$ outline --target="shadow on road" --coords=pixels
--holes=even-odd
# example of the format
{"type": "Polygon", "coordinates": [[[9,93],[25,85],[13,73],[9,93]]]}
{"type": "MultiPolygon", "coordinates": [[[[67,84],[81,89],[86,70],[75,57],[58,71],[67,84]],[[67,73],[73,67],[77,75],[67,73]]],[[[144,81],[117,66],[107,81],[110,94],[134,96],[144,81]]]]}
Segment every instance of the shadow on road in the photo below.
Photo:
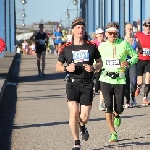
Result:
{"type": "MultiPolygon", "coordinates": [[[[21,126],[15,125],[14,124],[13,129],[20,129],[24,128],[37,127],[52,126],[56,125],[69,124],[69,121],[66,121],[62,122],[55,122],[40,124],[36,124],[22,125],[21,126]]],[[[94,121],[101,121],[106,119],[104,118],[92,118],[88,120],[91,122],[94,121]]],[[[122,116],[122,118],[130,118],[137,117],[145,115],[146,114],[141,114],[143,115],[139,115],[127,116],[122,116]]]]}
{"type": "MultiPolygon", "coordinates": [[[[150,142],[126,142],[118,144],[117,145],[117,141],[113,146],[113,144],[105,146],[101,147],[103,148],[95,149],[92,150],[98,150],[109,149],[113,149],[111,148],[116,149],[121,148],[128,149],[129,148],[130,150],[131,145],[133,148],[133,145],[136,149],[136,146],[141,146],[142,149],[142,146],[146,145],[150,145],[150,142]]],[[[135,140],[133,139],[123,139],[118,141],[119,142],[120,141],[124,141],[129,140],[127,141],[135,140]]],[[[139,137],[135,139],[139,139],[142,137],[139,137]]],[[[143,137],[141,138],[145,138],[147,137],[143,137]]]]}

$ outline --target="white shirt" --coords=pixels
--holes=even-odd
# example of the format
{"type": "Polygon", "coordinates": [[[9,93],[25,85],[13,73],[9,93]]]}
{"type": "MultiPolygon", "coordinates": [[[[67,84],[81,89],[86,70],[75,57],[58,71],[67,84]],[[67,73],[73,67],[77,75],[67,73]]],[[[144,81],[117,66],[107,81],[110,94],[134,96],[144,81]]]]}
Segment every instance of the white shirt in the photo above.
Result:
{"type": "Polygon", "coordinates": [[[18,46],[16,53],[20,53],[20,48],[18,46]]]}
{"type": "Polygon", "coordinates": [[[35,50],[35,45],[33,43],[31,46],[32,51],[33,50],[35,50]]]}
{"type": "Polygon", "coordinates": [[[72,42],[72,35],[67,35],[67,42],[72,42]]]}

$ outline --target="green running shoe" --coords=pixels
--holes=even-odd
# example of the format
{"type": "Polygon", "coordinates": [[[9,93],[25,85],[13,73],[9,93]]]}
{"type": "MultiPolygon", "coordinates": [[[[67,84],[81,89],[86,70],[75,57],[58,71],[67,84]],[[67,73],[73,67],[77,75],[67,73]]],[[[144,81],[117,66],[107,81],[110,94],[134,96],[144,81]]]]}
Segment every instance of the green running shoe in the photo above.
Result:
{"type": "Polygon", "coordinates": [[[115,127],[119,127],[121,123],[121,119],[120,116],[118,116],[116,117],[115,115],[114,120],[114,125],[115,127]]]}
{"type": "Polygon", "coordinates": [[[110,137],[109,142],[117,142],[118,138],[117,132],[112,132],[110,137]]]}

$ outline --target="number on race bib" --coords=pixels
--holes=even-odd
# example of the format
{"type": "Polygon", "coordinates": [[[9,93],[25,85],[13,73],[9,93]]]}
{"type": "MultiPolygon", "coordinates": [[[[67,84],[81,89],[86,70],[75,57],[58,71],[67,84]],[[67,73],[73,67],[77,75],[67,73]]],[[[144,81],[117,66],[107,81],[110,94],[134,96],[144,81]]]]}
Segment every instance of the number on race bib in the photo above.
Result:
{"type": "Polygon", "coordinates": [[[89,54],[88,50],[80,50],[78,51],[72,51],[72,52],[74,63],[82,62],[87,61],[89,61],[89,54]]]}
{"type": "Polygon", "coordinates": [[[120,68],[120,59],[106,59],[106,67],[113,68],[120,68]]]}
{"type": "Polygon", "coordinates": [[[150,56],[150,49],[143,48],[143,56],[150,56]]]}
{"type": "Polygon", "coordinates": [[[39,39],[39,44],[45,44],[45,40],[39,39]]]}

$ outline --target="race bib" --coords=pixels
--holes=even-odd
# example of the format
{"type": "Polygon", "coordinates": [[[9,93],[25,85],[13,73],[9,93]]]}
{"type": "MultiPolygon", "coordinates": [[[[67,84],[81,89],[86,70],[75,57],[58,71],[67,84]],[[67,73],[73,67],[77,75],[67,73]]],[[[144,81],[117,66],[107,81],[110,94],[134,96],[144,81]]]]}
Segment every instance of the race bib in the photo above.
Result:
{"type": "Polygon", "coordinates": [[[144,48],[143,49],[143,56],[150,56],[150,49],[144,48]]]}
{"type": "Polygon", "coordinates": [[[88,50],[80,50],[78,51],[72,51],[72,52],[74,63],[82,62],[87,61],[89,61],[89,54],[88,50]]]}
{"type": "Polygon", "coordinates": [[[39,44],[45,44],[45,40],[39,39],[39,44]]]}
{"type": "Polygon", "coordinates": [[[59,40],[63,37],[59,36],[56,36],[58,37],[55,39],[59,40]]]}
{"type": "Polygon", "coordinates": [[[113,58],[109,59],[110,58],[106,59],[106,67],[109,68],[120,68],[120,59],[113,58]]]}

